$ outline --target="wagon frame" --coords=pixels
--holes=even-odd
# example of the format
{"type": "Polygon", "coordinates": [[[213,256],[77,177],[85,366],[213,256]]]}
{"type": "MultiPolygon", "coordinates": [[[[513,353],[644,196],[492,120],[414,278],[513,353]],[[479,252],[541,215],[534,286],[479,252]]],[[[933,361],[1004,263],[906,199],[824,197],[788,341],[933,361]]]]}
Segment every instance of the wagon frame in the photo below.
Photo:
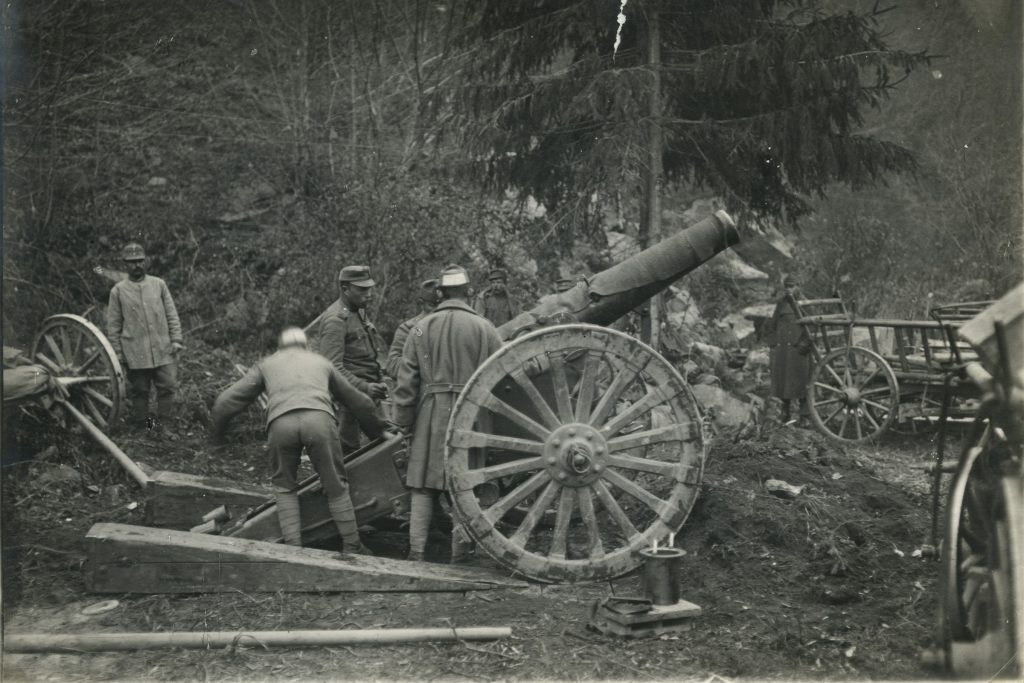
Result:
{"type": "Polygon", "coordinates": [[[949,419],[966,419],[974,413],[979,395],[975,386],[961,381],[965,364],[977,359],[975,351],[956,337],[959,327],[991,302],[969,302],[945,305],[930,309],[930,319],[912,320],[859,317],[838,298],[794,302],[802,325],[812,343],[811,354],[814,362],[807,387],[806,400],[811,419],[817,429],[834,440],[845,443],[862,443],[876,439],[889,430],[907,433],[918,433],[933,430],[944,413],[949,419]],[[839,311],[813,314],[813,308],[828,304],[839,311]]]}

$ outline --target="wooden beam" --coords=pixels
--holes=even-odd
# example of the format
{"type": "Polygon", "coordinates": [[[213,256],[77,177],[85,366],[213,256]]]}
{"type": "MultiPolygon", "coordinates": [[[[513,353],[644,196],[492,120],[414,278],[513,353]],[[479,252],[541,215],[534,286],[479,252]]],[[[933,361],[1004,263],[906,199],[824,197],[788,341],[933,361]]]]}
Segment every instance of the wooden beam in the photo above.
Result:
{"type": "Polygon", "coordinates": [[[272,492],[268,489],[256,486],[235,483],[228,480],[169,471],[157,471],[152,474],[146,486],[146,524],[151,526],[187,530],[205,521],[203,515],[223,504],[234,518],[242,517],[250,510],[272,499],[272,492]]]}
{"type": "Polygon", "coordinates": [[[97,593],[174,593],[249,592],[422,592],[484,590],[504,587],[525,587],[525,583],[483,569],[432,564],[341,553],[242,539],[128,525],[103,523],[94,525],[86,536],[88,560],[85,571],[86,590],[97,593]]]}
{"type": "Polygon", "coordinates": [[[414,628],[392,629],[258,631],[131,633],[47,634],[7,634],[4,643],[4,651],[13,653],[131,651],[164,648],[194,648],[198,649],[221,648],[242,645],[289,647],[430,642],[473,641],[487,641],[511,637],[511,627],[468,627],[464,628],[414,628]]]}

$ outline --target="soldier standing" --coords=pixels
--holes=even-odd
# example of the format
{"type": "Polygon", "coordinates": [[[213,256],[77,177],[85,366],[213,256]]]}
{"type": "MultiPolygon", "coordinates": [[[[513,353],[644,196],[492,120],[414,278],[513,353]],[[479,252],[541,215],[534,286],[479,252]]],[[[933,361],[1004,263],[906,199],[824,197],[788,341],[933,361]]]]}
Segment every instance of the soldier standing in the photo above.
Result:
{"type": "Polygon", "coordinates": [[[376,416],[374,402],[356,389],[323,357],[308,350],[306,335],[297,326],[284,329],[278,340],[278,351],[257,363],[240,379],[218,396],[212,411],[212,441],[222,445],[229,421],[266,391],[267,397],[267,436],[269,450],[275,470],[272,478],[282,534],[289,545],[301,545],[300,507],[296,477],[302,451],[306,451],[323,487],[331,516],[343,540],[345,553],[371,554],[362,544],[342,460],[332,398],[342,405],[366,432],[375,438],[383,433],[384,423],[376,416]]]}
{"type": "MultiPolygon", "coordinates": [[[[423,559],[435,499],[446,487],[444,472],[445,434],[455,401],[464,384],[478,367],[502,345],[494,326],[468,305],[469,282],[466,270],[453,264],[442,272],[438,286],[441,302],[434,311],[423,318],[413,328],[404,346],[394,397],[395,423],[406,433],[411,433],[407,484],[411,489],[410,545],[409,560],[419,561],[423,559]]],[[[456,525],[452,539],[452,562],[464,561],[469,545],[463,541],[463,532],[456,525]]]]}
{"type": "Polygon", "coordinates": [[[494,326],[500,326],[515,317],[514,306],[507,289],[507,279],[506,272],[501,269],[492,269],[489,274],[490,285],[478,294],[473,306],[476,312],[488,319],[494,326]]]}
{"type": "Polygon", "coordinates": [[[184,348],[181,325],[175,305],[166,283],[162,279],[146,274],[147,258],[143,247],[137,243],[130,243],[123,248],[121,257],[129,277],[113,285],[110,293],[107,311],[107,334],[112,347],[122,364],[126,367],[133,417],[136,424],[148,423],[166,433],[166,421],[173,417],[173,403],[177,385],[176,354],[184,348]],[[152,421],[147,418],[151,384],[156,387],[157,399],[157,419],[152,421]]]}
{"type": "MultiPolygon", "coordinates": [[[[326,309],[321,318],[319,330],[319,350],[352,385],[378,403],[387,396],[387,388],[383,381],[379,355],[383,345],[375,328],[366,318],[365,309],[372,296],[372,289],[375,285],[367,266],[345,266],[339,273],[339,298],[326,309]]],[[[346,455],[360,448],[360,432],[358,422],[343,404],[339,409],[339,429],[342,447],[346,455]]]]}
{"type": "Polygon", "coordinates": [[[787,275],[783,280],[784,293],[777,303],[772,316],[765,325],[765,333],[770,344],[771,392],[782,401],[781,422],[788,423],[791,418],[791,401],[796,400],[799,406],[800,426],[806,424],[808,408],[804,399],[810,375],[810,353],[812,342],[805,328],[797,322],[799,316],[796,301],[799,291],[795,277],[787,275]]]}
{"type": "Polygon", "coordinates": [[[401,323],[396,330],[388,353],[385,370],[387,375],[396,380],[401,360],[403,347],[412,327],[433,310],[437,303],[437,279],[430,279],[421,283],[418,293],[421,306],[420,312],[415,316],[401,323]]]}

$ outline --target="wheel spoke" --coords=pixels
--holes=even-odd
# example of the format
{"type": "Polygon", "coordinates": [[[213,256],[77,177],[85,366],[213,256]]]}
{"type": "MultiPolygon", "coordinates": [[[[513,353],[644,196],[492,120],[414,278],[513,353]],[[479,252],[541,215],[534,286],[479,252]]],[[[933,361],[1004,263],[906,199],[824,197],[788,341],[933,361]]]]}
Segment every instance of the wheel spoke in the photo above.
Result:
{"type": "Polygon", "coordinates": [[[34,359],[43,365],[55,375],[61,375],[62,373],[60,366],[52,360],[41,351],[37,351],[34,359]]]}
{"type": "Polygon", "coordinates": [[[814,402],[814,407],[817,408],[841,402],[843,400],[840,398],[835,398],[829,399],[814,402]]]}
{"type": "Polygon", "coordinates": [[[548,353],[554,395],[559,418],[562,423],[568,423],[574,420],[565,368],[564,353],[548,353]]]}
{"type": "Polygon", "coordinates": [[[554,429],[561,425],[559,418],[555,415],[547,401],[542,395],[533,382],[521,369],[519,369],[509,374],[516,383],[526,394],[531,404],[537,409],[542,420],[549,429],[554,429]]]}
{"type": "Polygon", "coordinates": [[[815,381],[814,384],[815,387],[838,394],[844,395],[845,393],[843,389],[835,387],[834,386],[815,381]]]}
{"type": "Polygon", "coordinates": [[[83,342],[86,338],[86,333],[83,331],[76,328],[75,342],[70,357],[72,360],[76,359],[82,347],[83,342]]]}
{"type": "Polygon", "coordinates": [[[845,405],[840,405],[836,410],[832,412],[829,416],[822,421],[822,423],[827,425],[834,418],[844,409],[845,405]]]}
{"type": "Polygon", "coordinates": [[[71,366],[74,360],[73,349],[70,338],[68,334],[67,328],[62,326],[58,328],[60,340],[60,347],[64,356],[67,360],[68,365],[71,366]]]}
{"type": "Polygon", "coordinates": [[[628,543],[630,543],[641,534],[640,533],[615,499],[611,494],[604,482],[598,480],[594,482],[593,487],[603,507],[615,521],[619,527],[628,543]]]}
{"type": "Polygon", "coordinates": [[[617,468],[654,474],[664,477],[681,481],[681,465],[676,462],[667,462],[642,458],[623,454],[609,456],[608,464],[617,468]]]}
{"type": "Polygon", "coordinates": [[[605,479],[631,496],[646,505],[661,516],[664,509],[669,508],[669,503],[660,499],[634,482],[626,478],[613,470],[606,470],[603,474],[605,479]]]}
{"type": "Polygon", "coordinates": [[[827,364],[823,367],[831,374],[838,384],[840,386],[846,386],[845,382],[831,366],[827,364]]]}
{"type": "Polygon", "coordinates": [[[677,441],[685,441],[695,438],[695,431],[691,422],[683,424],[673,424],[639,432],[635,432],[608,440],[607,444],[609,452],[617,452],[654,444],[677,441]]]}
{"type": "Polygon", "coordinates": [[[74,374],[80,374],[82,373],[97,360],[101,357],[102,353],[101,349],[96,349],[90,356],[73,370],[74,374]]]}
{"type": "Polygon", "coordinates": [[[574,490],[562,487],[555,522],[549,556],[554,559],[565,559],[568,534],[574,503],[576,496],[574,490]]]}
{"type": "Polygon", "coordinates": [[[525,548],[530,535],[556,497],[562,486],[554,481],[549,481],[548,486],[540,496],[535,500],[514,534],[509,539],[512,543],[525,548]]]}
{"type": "Polygon", "coordinates": [[[484,401],[482,406],[492,411],[505,417],[518,425],[522,428],[543,440],[547,438],[550,432],[544,427],[528,416],[513,407],[493,394],[488,394],[484,401]]]}
{"type": "Polygon", "coordinates": [[[881,411],[886,414],[890,413],[890,408],[884,405],[871,400],[861,398],[865,405],[873,407],[881,411]]]}
{"type": "Polygon", "coordinates": [[[509,511],[550,481],[550,478],[545,470],[540,470],[529,479],[497,502],[484,512],[484,517],[493,525],[502,519],[509,511]]]}
{"type": "Polygon", "coordinates": [[[542,460],[538,457],[525,458],[502,464],[474,469],[453,474],[454,483],[458,485],[456,490],[470,490],[479,485],[499,478],[532,471],[542,466],[542,460]]]}
{"type": "Polygon", "coordinates": [[[50,334],[44,334],[43,336],[47,346],[51,351],[58,362],[60,367],[66,367],[68,364],[60,350],[50,334]]]}
{"type": "Polygon", "coordinates": [[[875,419],[871,413],[866,407],[863,412],[863,413],[871,423],[875,431],[879,431],[881,428],[879,424],[875,419]]]}
{"type": "Polygon", "coordinates": [[[81,390],[104,405],[109,408],[113,408],[114,404],[112,400],[88,386],[82,386],[81,390]]]}
{"type": "Polygon", "coordinates": [[[681,389],[676,390],[670,395],[664,387],[658,387],[648,392],[642,399],[633,404],[623,412],[614,416],[607,424],[599,429],[607,436],[613,435],[639,417],[663,402],[670,401],[681,389]]]}
{"type": "Polygon", "coordinates": [[[876,365],[874,370],[862,381],[858,387],[859,390],[863,390],[881,371],[880,367],[876,365]]]}
{"type": "Polygon", "coordinates": [[[583,487],[576,489],[577,501],[583,521],[588,533],[588,557],[595,559],[602,558],[605,554],[593,502],[589,488],[583,487]]]}
{"type": "Polygon", "coordinates": [[[600,354],[588,352],[584,364],[584,369],[578,384],[576,411],[575,417],[577,422],[585,423],[589,422],[594,393],[596,386],[597,375],[600,365],[600,354]]]}
{"type": "Polygon", "coordinates": [[[465,430],[453,430],[450,445],[454,447],[471,448],[478,448],[489,447],[497,449],[539,454],[543,452],[544,443],[515,437],[510,437],[480,432],[465,430]]]}
{"type": "Polygon", "coordinates": [[[616,404],[619,397],[625,390],[637,377],[650,361],[650,355],[640,348],[632,357],[624,360],[606,391],[602,395],[589,421],[591,425],[601,424],[607,417],[616,404]]]}

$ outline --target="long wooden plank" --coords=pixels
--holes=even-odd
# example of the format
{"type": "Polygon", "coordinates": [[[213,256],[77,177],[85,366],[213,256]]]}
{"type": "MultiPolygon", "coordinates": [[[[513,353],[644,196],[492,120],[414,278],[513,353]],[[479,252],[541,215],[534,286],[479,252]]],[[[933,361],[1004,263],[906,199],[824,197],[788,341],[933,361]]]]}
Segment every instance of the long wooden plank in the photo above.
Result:
{"type": "Polygon", "coordinates": [[[87,590],[98,593],[139,593],[278,592],[416,592],[486,590],[501,587],[524,587],[524,583],[482,569],[410,562],[385,558],[341,554],[334,552],[242,539],[128,525],[95,524],[87,534],[88,558],[85,580],[87,590]]]}

